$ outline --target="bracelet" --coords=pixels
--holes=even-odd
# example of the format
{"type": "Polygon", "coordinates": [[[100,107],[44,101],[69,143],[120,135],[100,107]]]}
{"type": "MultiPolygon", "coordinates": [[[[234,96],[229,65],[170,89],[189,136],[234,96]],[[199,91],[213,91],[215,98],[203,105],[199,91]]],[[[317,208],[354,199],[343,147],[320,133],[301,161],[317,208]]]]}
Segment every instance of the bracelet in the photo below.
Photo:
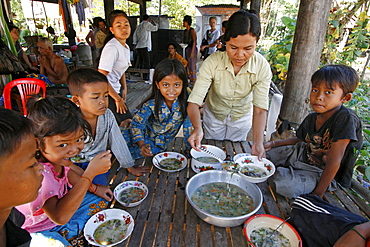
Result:
{"type": "Polygon", "coordinates": [[[357,231],[353,226],[353,228],[349,229],[355,231],[366,243],[367,241],[367,240],[359,231],[358,233],[358,229],[357,231]]]}
{"type": "Polygon", "coordinates": [[[122,100],[122,98],[119,98],[121,99],[117,101],[116,99],[115,102],[121,102],[122,100]]]}
{"type": "Polygon", "coordinates": [[[90,183],[91,184],[92,184],[92,180],[89,178],[84,176],[80,176],[80,178],[84,178],[88,180],[90,183]]]}
{"type": "Polygon", "coordinates": [[[276,146],[276,145],[275,141],[272,141],[273,147],[274,149],[276,146]]]}

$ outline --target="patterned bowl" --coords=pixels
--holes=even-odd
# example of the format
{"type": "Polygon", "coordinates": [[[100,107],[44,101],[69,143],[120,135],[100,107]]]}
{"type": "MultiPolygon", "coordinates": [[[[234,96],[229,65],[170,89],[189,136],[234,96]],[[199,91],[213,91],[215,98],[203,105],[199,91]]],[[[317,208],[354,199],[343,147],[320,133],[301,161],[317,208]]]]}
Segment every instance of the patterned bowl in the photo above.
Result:
{"type": "Polygon", "coordinates": [[[119,203],[125,207],[134,207],[138,205],[142,202],[144,201],[148,194],[148,189],[146,185],[139,181],[125,181],[116,186],[113,192],[115,198],[119,203]]]}
{"type": "Polygon", "coordinates": [[[175,152],[163,152],[154,156],[152,160],[154,166],[155,166],[159,169],[166,172],[176,172],[181,170],[185,168],[188,164],[187,160],[185,156],[179,153],[175,152]]]}
{"type": "Polygon", "coordinates": [[[127,212],[123,210],[117,209],[107,209],[97,213],[90,218],[87,222],[84,228],[84,235],[87,241],[91,244],[95,246],[102,246],[107,247],[116,245],[122,242],[128,238],[132,232],[134,227],[134,221],[132,216],[127,212]]]}

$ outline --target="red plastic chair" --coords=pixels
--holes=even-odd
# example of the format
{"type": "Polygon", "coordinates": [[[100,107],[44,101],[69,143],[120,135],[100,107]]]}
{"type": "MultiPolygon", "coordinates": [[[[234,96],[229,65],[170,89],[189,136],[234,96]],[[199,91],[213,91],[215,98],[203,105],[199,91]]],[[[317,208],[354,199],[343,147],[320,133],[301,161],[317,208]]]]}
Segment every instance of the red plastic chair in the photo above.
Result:
{"type": "Polygon", "coordinates": [[[3,92],[4,104],[4,108],[8,109],[12,109],[11,99],[12,97],[12,88],[16,86],[19,92],[21,101],[21,107],[23,110],[23,115],[27,117],[27,111],[26,106],[27,98],[31,96],[32,95],[37,94],[41,91],[39,90],[42,89],[42,97],[46,97],[46,84],[44,81],[34,78],[20,78],[22,79],[17,79],[12,81],[5,85],[3,92]]]}

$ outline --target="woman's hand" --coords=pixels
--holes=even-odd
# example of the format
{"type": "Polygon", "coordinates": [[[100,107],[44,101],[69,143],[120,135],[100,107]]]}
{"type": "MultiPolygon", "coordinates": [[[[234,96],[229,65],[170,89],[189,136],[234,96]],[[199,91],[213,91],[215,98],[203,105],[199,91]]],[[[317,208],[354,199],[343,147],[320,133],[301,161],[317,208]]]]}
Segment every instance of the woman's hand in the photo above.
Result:
{"type": "Polygon", "coordinates": [[[115,100],[116,108],[117,113],[123,114],[126,113],[127,109],[128,110],[126,105],[125,104],[125,103],[122,98],[119,100],[115,100]]]}
{"type": "Polygon", "coordinates": [[[254,155],[258,156],[258,160],[262,160],[261,159],[266,157],[265,149],[263,144],[262,142],[260,143],[254,143],[252,146],[252,155],[254,155]]]}
{"type": "Polygon", "coordinates": [[[201,141],[203,138],[203,132],[202,128],[195,128],[194,130],[188,139],[188,141],[192,148],[198,151],[200,151],[199,149],[201,146],[201,141]]]}
{"type": "Polygon", "coordinates": [[[95,186],[97,186],[95,193],[98,197],[99,196],[108,201],[111,201],[113,197],[113,193],[108,186],[100,185],[95,184],[95,186]]]}

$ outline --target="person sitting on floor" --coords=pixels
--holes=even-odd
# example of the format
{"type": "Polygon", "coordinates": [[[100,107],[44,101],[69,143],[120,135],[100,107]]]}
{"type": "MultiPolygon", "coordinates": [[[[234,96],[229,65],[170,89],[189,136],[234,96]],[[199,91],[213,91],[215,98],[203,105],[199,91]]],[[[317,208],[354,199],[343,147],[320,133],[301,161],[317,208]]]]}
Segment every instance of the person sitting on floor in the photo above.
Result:
{"type": "Polygon", "coordinates": [[[273,149],[269,152],[268,156],[275,165],[284,165],[277,168],[276,172],[271,179],[272,185],[276,190],[277,193],[290,198],[295,198],[303,194],[312,193],[322,198],[326,190],[335,191],[339,183],[346,188],[350,187],[354,167],[356,160],[356,151],[361,149],[363,141],[361,121],[354,111],[342,105],[352,99],[352,94],[356,88],[359,82],[359,77],[353,68],[343,65],[327,65],[314,73],[311,79],[312,85],[312,89],[310,95],[310,104],[315,112],[308,115],[303,121],[296,132],[297,137],[288,139],[268,142],[264,144],[266,150],[275,147],[290,145],[296,145],[290,149],[291,154],[277,154],[278,150],[273,149]],[[288,157],[282,161],[278,163],[274,160],[280,157],[288,157]]]}
{"type": "Polygon", "coordinates": [[[49,38],[43,37],[39,37],[37,45],[40,56],[39,54],[38,59],[40,66],[40,74],[45,75],[52,83],[57,85],[60,84],[66,84],[66,80],[68,75],[68,71],[63,59],[57,55],[53,51],[53,46],[52,42],[49,38]]]}
{"type": "Polygon", "coordinates": [[[188,63],[186,59],[182,57],[178,52],[177,54],[177,47],[175,43],[169,43],[167,47],[168,47],[167,49],[169,54],[168,55],[168,59],[175,59],[179,60],[184,67],[186,67],[188,63]]]}
{"type": "Polygon", "coordinates": [[[111,151],[105,151],[95,156],[86,171],[79,169],[72,163],[71,158],[77,155],[84,148],[84,141],[89,139],[90,134],[89,127],[84,119],[80,110],[75,104],[68,99],[60,97],[48,97],[37,101],[33,98],[30,99],[28,116],[34,125],[33,131],[37,141],[39,150],[37,154],[40,162],[42,162],[44,179],[36,200],[30,203],[19,206],[16,208],[25,215],[26,220],[22,227],[32,234],[31,246],[61,246],[53,243],[63,243],[63,246],[71,246],[73,241],[80,241],[84,238],[82,232],[87,221],[95,213],[105,208],[114,195],[107,186],[92,184],[92,180],[96,175],[104,173],[111,168],[111,151]],[[87,193],[88,189],[92,193],[87,193]]]}
{"type": "Polygon", "coordinates": [[[17,52],[17,56],[20,61],[26,64],[30,70],[37,71],[38,69],[37,67],[33,66],[29,60],[27,55],[23,50],[19,42],[20,37],[19,28],[16,26],[12,24],[8,24],[8,28],[12,39],[14,43],[17,52]]]}
{"type": "Polygon", "coordinates": [[[1,215],[0,222],[0,246],[28,246],[31,239],[30,235],[27,231],[20,228],[23,223],[25,218],[19,211],[14,208],[15,206],[31,202],[37,198],[39,189],[43,178],[42,174],[43,168],[41,164],[37,162],[35,157],[36,151],[36,141],[32,132],[33,127],[30,120],[11,110],[0,108],[0,186],[1,190],[0,195],[1,199],[0,206],[1,215]]]}
{"type": "MultiPolygon", "coordinates": [[[[186,140],[192,130],[191,123],[187,116],[186,110],[188,94],[187,88],[188,84],[187,74],[183,65],[176,59],[172,60],[168,59],[164,59],[156,66],[153,77],[152,93],[142,107],[133,118],[129,128],[121,128],[122,133],[130,149],[132,157],[135,159],[152,156],[157,153],[165,151],[167,146],[175,137],[183,124],[184,135],[186,140]]],[[[191,146],[188,143],[187,148],[191,146]]]]}
{"type": "MultiPolygon", "coordinates": [[[[90,166],[89,163],[92,158],[109,147],[112,152],[115,156],[122,167],[126,168],[131,173],[137,176],[141,176],[150,170],[149,167],[134,167],[134,161],[131,156],[130,152],[124,139],[121,134],[113,113],[108,107],[108,87],[109,83],[106,76],[91,68],[80,68],[70,73],[68,77],[68,83],[73,102],[80,108],[85,120],[90,124],[92,132],[92,140],[86,144],[83,150],[74,160],[81,168],[85,169],[90,166]]],[[[97,183],[106,185],[108,172],[97,177],[93,181],[97,183]]]]}

